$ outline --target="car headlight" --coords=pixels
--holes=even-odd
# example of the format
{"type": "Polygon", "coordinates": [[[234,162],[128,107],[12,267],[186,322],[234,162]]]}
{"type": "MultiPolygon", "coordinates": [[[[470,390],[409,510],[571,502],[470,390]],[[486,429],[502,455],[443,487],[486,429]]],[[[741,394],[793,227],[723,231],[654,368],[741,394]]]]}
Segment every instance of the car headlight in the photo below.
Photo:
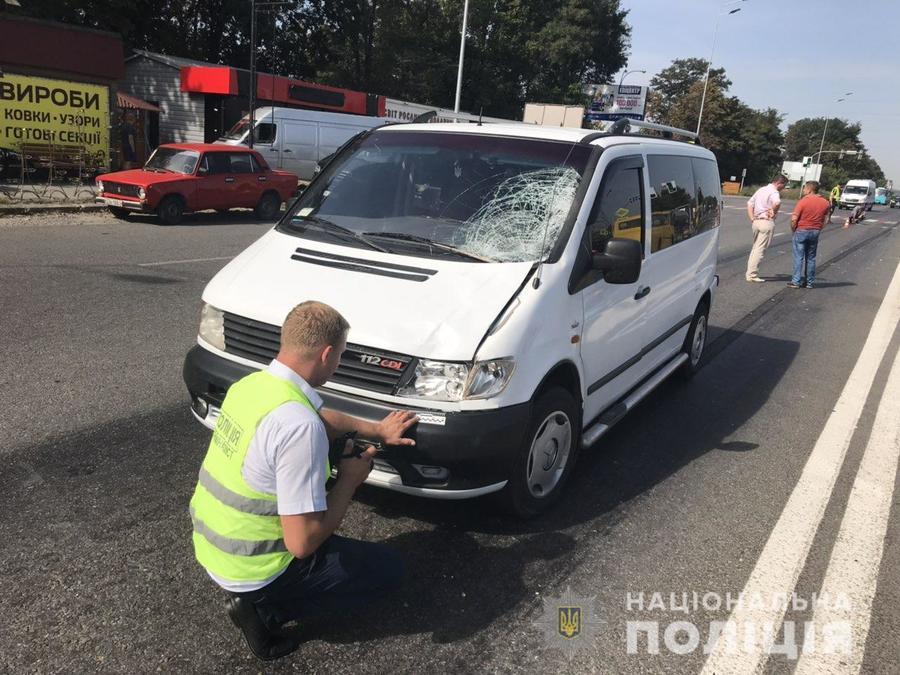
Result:
{"type": "Polygon", "coordinates": [[[501,359],[478,362],[474,364],[445,362],[422,359],[418,361],[413,379],[397,393],[401,396],[439,401],[458,401],[464,399],[486,398],[499,394],[506,386],[514,369],[514,361],[510,359],[501,359]]]}
{"type": "Polygon", "coordinates": [[[201,314],[199,330],[199,337],[211,345],[223,351],[225,350],[224,324],[224,312],[213,306],[203,302],[201,309],[201,314]]]}
{"type": "Polygon", "coordinates": [[[96,181],[97,189],[99,192],[103,192],[104,188],[103,183],[100,179],[96,181]]]}
{"type": "Polygon", "coordinates": [[[142,200],[146,198],[146,192],[144,188],[142,187],[141,186],[138,190],[138,197],[142,200]]]}
{"type": "Polygon", "coordinates": [[[515,366],[514,359],[497,359],[488,361],[476,362],[471,370],[467,384],[464,397],[468,399],[487,398],[500,394],[508,383],[513,373],[515,366]]]}

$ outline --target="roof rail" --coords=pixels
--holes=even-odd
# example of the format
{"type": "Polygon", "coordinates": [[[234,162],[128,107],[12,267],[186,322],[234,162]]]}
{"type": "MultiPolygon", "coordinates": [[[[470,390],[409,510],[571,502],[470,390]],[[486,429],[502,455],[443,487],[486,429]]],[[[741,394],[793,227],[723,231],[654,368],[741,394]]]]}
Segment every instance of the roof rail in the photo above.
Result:
{"type": "Polygon", "coordinates": [[[581,140],[581,143],[589,143],[597,138],[628,135],[632,127],[652,130],[660,132],[663,138],[673,140],[679,140],[672,137],[677,136],[686,137],[691,142],[697,145],[700,145],[699,135],[697,133],[673,127],[659,124],[626,118],[620,118],[611,125],[608,130],[588,135],[581,140]]]}
{"type": "Polygon", "coordinates": [[[641,120],[635,120],[627,118],[620,118],[614,122],[608,132],[614,135],[628,133],[631,126],[658,131],[664,134],[678,135],[687,137],[695,141],[699,141],[699,136],[697,133],[674,127],[648,122],[641,120]]]}

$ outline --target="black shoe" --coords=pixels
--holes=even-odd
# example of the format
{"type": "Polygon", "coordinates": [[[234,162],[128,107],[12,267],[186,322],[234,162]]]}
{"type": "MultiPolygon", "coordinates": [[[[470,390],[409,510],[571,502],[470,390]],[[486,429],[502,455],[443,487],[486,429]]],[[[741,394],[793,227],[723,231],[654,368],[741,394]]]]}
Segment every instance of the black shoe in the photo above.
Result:
{"type": "Polygon", "coordinates": [[[801,286],[793,282],[788,282],[787,285],[787,287],[796,289],[801,287],[801,286]]]}
{"type": "Polygon", "coordinates": [[[298,648],[301,642],[299,636],[291,636],[274,632],[265,625],[252,602],[237,596],[230,596],[226,602],[226,607],[231,620],[242,632],[250,649],[258,659],[266,661],[274,660],[290,654],[298,648]]]}

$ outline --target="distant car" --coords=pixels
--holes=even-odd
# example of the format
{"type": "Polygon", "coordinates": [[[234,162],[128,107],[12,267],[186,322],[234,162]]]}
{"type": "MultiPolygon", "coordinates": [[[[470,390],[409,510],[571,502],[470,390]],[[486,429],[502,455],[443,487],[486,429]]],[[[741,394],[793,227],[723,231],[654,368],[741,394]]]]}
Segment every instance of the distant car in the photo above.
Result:
{"type": "Polygon", "coordinates": [[[890,199],[889,207],[891,208],[895,208],[900,207],[900,197],[897,196],[899,195],[892,195],[890,199]]]}
{"type": "Polygon", "coordinates": [[[126,170],[102,175],[96,178],[98,202],[105,203],[114,217],[125,218],[130,213],[155,213],[161,222],[170,225],[179,223],[184,213],[212,209],[222,212],[232,208],[252,208],[257,218],[271,221],[279,214],[282,203],[290,199],[297,189],[297,176],[289,172],[273,170],[256,151],[244,147],[207,144],[168,144],[159,146],[141,169],[126,170]]]}

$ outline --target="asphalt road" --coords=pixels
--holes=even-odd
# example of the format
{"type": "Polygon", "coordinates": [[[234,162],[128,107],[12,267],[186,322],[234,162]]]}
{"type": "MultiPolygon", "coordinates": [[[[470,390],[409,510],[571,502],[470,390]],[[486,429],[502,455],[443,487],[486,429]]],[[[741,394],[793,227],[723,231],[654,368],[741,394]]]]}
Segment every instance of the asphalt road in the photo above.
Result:
{"type": "MultiPolygon", "coordinates": [[[[681,612],[682,594],[736,596],[758,580],[765,587],[798,555],[797,577],[786,590],[808,599],[825,587],[853,591],[853,576],[837,562],[856,475],[881,427],[876,415],[900,341],[891,324],[871,389],[849,389],[869,349],[867,339],[900,260],[899,211],[877,207],[865,222],[844,232],[836,224],[822,235],[817,289],[786,289],[791,263],[787,204],[760,273],[770,281],[752,285],[743,280],[750,237],[742,200],[727,198],[720,242],[720,285],[711,316],[712,331],[706,366],[690,384],[667,382],[583,456],[568,493],[555,510],[534,522],[513,522],[497,514],[489,500],[455,503],[426,501],[364,487],[349,512],[342,533],[394,545],[407,560],[408,582],[396,599],[360,614],[304,625],[309,639],[297,653],[265,668],[250,655],[222,609],[222,595],[192,559],[187,504],[209,434],[192,419],[180,374],[183,356],[194,342],[202,287],[220,267],[268,228],[239,215],[198,217],[178,227],[160,228],[152,220],[116,221],[104,215],[0,219],[0,439],[0,570],[0,670],[11,672],[152,671],[453,671],[700,672],[711,622],[727,620],[729,611],[711,601],[681,612]],[[834,436],[833,427],[855,402],[862,410],[832,486],[822,472],[803,493],[822,508],[791,510],[807,464],[834,436]],[[569,658],[543,603],[568,591],[594,600],[582,626],[598,635],[569,658]],[[808,553],[791,537],[778,549],[780,528],[811,520],[808,553]],[[627,635],[637,621],[660,632],[656,654],[643,634],[632,650],[627,635]],[[663,631],[680,620],[698,628],[700,646],[689,651],[690,628],[667,642],[663,631]]],[[[877,584],[865,645],[832,672],[845,672],[859,658],[863,672],[900,672],[896,636],[900,630],[900,515],[893,482],[897,462],[884,461],[881,473],[890,489],[867,488],[862,535],[878,531],[878,506],[890,508],[880,565],[859,553],[877,584]]],[[[792,672],[796,661],[784,654],[762,660],[765,672],[792,672]]],[[[813,613],[790,610],[786,618],[800,627],[813,613]]]]}

